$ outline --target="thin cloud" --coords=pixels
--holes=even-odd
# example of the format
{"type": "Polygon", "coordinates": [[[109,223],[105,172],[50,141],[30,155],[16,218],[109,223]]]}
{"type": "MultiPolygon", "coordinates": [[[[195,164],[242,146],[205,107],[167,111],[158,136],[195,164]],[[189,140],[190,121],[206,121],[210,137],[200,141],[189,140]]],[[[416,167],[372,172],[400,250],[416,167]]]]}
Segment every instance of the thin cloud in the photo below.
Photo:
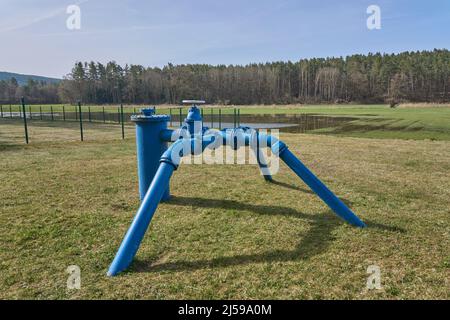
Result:
{"type": "MultiPolygon", "coordinates": [[[[34,18],[28,20],[24,19],[20,19],[20,23],[13,25],[0,28],[0,33],[15,31],[29,27],[36,24],[53,18],[58,16],[62,14],[65,14],[67,6],[64,6],[34,18]]],[[[90,0],[82,0],[75,3],[76,5],[80,5],[89,1],[90,0]]]]}
{"type": "MultiPolygon", "coordinates": [[[[185,27],[194,25],[195,24],[187,23],[173,23],[169,24],[161,24],[145,26],[136,26],[120,27],[104,29],[98,29],[76,30],[72,31],[68,30],[64,32],[52,33],[44,33],[38,34],[35,36],[46,37],[74,35],[88,35],[107,34],[125,32],[137,31],[158,30],[164,30],[180,28],[187,28],[185,27]]],[[[195,25],[211,27],[212,23],[206,23],[204,24],[200,23],[196,23],[195,25]]],[[[217,25],[222,24],[218,22],[217,25]]]]}

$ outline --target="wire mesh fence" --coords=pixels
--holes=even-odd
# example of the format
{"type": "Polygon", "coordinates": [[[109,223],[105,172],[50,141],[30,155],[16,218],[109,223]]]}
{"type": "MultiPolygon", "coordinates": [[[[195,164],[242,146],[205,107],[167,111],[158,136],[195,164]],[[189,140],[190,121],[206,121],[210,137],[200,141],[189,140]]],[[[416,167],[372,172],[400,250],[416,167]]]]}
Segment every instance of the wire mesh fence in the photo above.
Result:
{"type": "Polygon", "coordinates": [[[24,105],[0,105],[0,118],[1,122],[0,139],[1,143],[10,143],[17,142],[19,136],[21,136],[22,141],[29,142],[55,141],[101,139],[117,139],[126,137],[125,132],[131,130],[131,123],[130,118],[131,114],[139,111],[134,108],[125,113],[123,106],[116,107],[69,105],[24,105]],[[21,133],[19,132],[21,125],[23,129],[21,133]]]}
{"type": "MultiPolygon", "coordinates": [[[[115,106],[52,105],[51,105],[24,105],[12,104],[0,105],[0,118],[2,125],[1,135],[5,138],[7,130],[6,124],[13,124],[17,127],[23,122],[22,141],[49,141],[97,139],[123,139],[134,136],[131,118],[133,114],[139,113],[141,107],[119,105],[115,106]]],[[[212,107],[201,109],[203,120],[203,126],[216,129],[222,129],[243,126],[247,126],[259,129],[271,129],[276,128],[284,131],[302,133],[323,128],[336,127],[355,118],[345,117],[334,117],[299,113],[295,114],[241,114],[240,108],[228,107],[224,108],[212,107]]],[[[188,107],[157,108],[157,113],[170,115],[169,127],[178,127],[182,125],[188,111],[188,107]]]]}
{"type": "MultiPolygon", "coordinates": [[[[77,121],[80,117],[79,107],[71,105],[25,105],[25,114],[27,119],[34,120],[59,121],[77,121]]],[[[121,112],[120,106],[114,109],[113,107],[91,106],[81,106],[81,117],[85,123],[86,122],[120,123],[121,121],[122,113],[124,114],[124,120],[129,122],[129,116],[134,112],[135,108],[132,110],[126,109],[121,112]]],[[[0,117],[4,119],[13,118],[23,118],[23,111],[21,105],[0,105],[0,117]]]]}
{"type": "MultiPolygon", "coordinates": [[[[25,115],[27,119],[34,120],[59,121],[78,121],[81,117],[84,122],[113,123],[121,124],[123,118],[123,122],[131,122],[131,115],[140,112],[140,108],[135,107],[123,106],[111,107],[113,106],[81,106],[81,113],[78,105],[25,105],[25,115]]],[[[235,115],[226,114],[222,113],[222,109],[210,108],[208,111],[202,112],[203,116],[207,122],[211,123],[211,128],[220,125],[220,118],[225,116],[228,122],[232,116],[236,119],[232,120],[239,124],[240,109],[234,109],[235,115]]],[[[171,118],[171,125],[181,125],[187,114],[188,107],[174,107],[172,108],[166,108],[158,110],[159,113],[163,113],[170,114],[171,118]]],[[[0,105],[0,118],[4,119],[13,118],[23,118],[23,111],[21,105],[13,105],[0,105]]]]}
{"type": "MultiPolygon", "coordinates": [[[[131,117],[132,115],[140,112],[140,107],[121,106],[93,106],[71,105],[24,105],[11,104],[7,105],[0,105],[0,119],[6,121],[17,126],[19,122],[23,122],[24,126],[26,143],[28,143],[28,137],[34,136],[34,141],[43,139],[47,141],[49,136],[53,137],[55,141],[68,139],[72,139],[74,129],[79,131],[78,138],[81,141],[90,136],[98,137],[102,135],[96,134],[91,135],[86,131],[97,130],[100,132],[108,132],[113,133],[115,129],[118,137],[124,139],[132,124],[131,117]],[[36,133],[40,133],[40,139],[36,138],[36,133]]],[[[165,108],[157,111],[161,113],[171,114],[169,127],[177,127],[182,125],[188,111],[187,107],[179,107],[175,108],[165,108]]],[[[231,124],[222,121],[222,110],[217,111],[217,116],[212,108],[206,117],[210,123],[210,127],[222,129],[222,124],[231,124]]],[[[240,122],[238,118],[238,114],[235,110],[233,122],[234,126],[238,126],[240,122]]],[[[7,127],[3,127],[3,133],[7,127]]],[[[3,121],[2,124],[8,123],[3,121]]]]}

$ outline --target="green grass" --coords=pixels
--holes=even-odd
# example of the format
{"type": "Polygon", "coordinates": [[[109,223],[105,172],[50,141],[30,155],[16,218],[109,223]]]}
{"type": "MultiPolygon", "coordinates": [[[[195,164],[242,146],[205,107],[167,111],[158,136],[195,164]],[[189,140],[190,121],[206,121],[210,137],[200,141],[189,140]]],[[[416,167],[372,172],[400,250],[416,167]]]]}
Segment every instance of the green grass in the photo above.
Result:
{"type": "MultiPolygon", "coordinates": [[[[241,107],[241,114],[312,114],[339,117],[353,117],[357,119],[334,128],[317,130],[313,133],[329,134],[342,136],[372,138],[407,139],[420,140],[424,139],[437,140],[450,140],[450,106],[420,106],[408,105],[395,108],[391,108],[387,105],[308,105],[294,106],[257,106],[241,107]]],[[[227,110],[229,113],[233,110],[227,110]]]]}
{"type": "MultiPolygon", "coordinates": [[[[312,133],[352,137],[359,137],[381,139],[389,138],[421,140],[425,139],[436,140],[450,140],[450,106],[416,105],[407,105],[392,109],[385,105],[283,105],[274,106],[238,106],[242,115],[305,114],[312,114],[336,117],[352,117],[356,119],[335,127],[317,130],[312,133]]],[[[102,112],[103,106],[83,106],[83,112],[85,116],[89,108],[94,112],[102,112]]],[[[138,110],[143,106],[124,105],[124,112],[128,114],[138,110]]],[[[163,105],[157,107],[157,113],[169,113],[168,108],[176,108],[176,106],[163,105]]],[[[224,115],[233,114],[233,106],[221,107],[216,105],[214,109],[220,107],[224,115]]],[[[117,105],[104,106],[106,113],[117,113],[117,105]]],[[[62,113],[62,105],[53,105],[53,111],[62,113]]],[[[50,112],[50,105],[41,105],[42,112],[50,112]]],[[[74,112],[75,106],[66,106],[66,112],[74,112]]],[[[39,106],[32,106],[32,112],[39,112],[39,106]]],[[[14,105],[13,111],[20,111],[20,106],[14,105]]],[[[186,115],[188,107],[184,107],[182,113],[186,115]]],[[[4,106],[4,111],[9,112],[9,106],[4,106]]],[[[178,115],[178,110],[173,110],[173,115],[178,115]]],[[[210,106],[206,107],[208,115],[210,106]]],[[[218,111],[214,111],[217,118],[218,111]]]]}
{"type": "Polygon", "coordinates": [[[422,140],[420,139],[443,140],[450,140],[450,107],[402,107],[393,109],[386,106],[363,106],[359,107],[346,106],[342,107],[319,108],[315,107],[307,108],[309,113],[337,116],[349,116],[359,118],[339,127],[316,131],[316,133],[323,133],[346,136],[374,138],[388,138],[409,139],[422,140]]]}
{"type": "Polygon", "coordinates": [[[135,151],[132,127],[127,128],[127,140],[121,141],[117,126],[91,126],[87,128],[86,141],[81,144],[76,125],[55,129],[44,124],[32,125],[31,145],[24,146],[21,122],[0,122],[0,195],[0,298],[62,299],[83,298],[207,298],[265,298],[309,299],[313,298],[368,299],[448,299],[450,200],[450,141],[424,141],[386,140],[282,133],[281,137],[299,157],[369,225],[365,230],[357,229],[342,222],[283,165],[275,178],[278,184],[266,184],[255,166],[183,166],[175,173],[171,184],[173,199],[159,207],[131,269],[118,277],[108,278],[105,274],[139,204],[135,151]],[[381,267],[382,290],[366,291],[367,267],[373,263],[381,267]],[[66,268],[73,263],[81,268],[81,290],[66,290],[66,268]]]}

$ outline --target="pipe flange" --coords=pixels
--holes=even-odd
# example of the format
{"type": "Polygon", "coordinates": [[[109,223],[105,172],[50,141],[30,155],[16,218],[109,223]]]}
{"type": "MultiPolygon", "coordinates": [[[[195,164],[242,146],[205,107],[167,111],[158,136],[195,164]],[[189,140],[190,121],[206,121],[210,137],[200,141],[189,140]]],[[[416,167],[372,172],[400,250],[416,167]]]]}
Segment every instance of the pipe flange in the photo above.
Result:
{"type": "Polygon", "coordinates": [[[131,116],[131,121],[136,122],[166,122],[170,121],[170,116],[166,114],[156,114],[156,110],[154,106],[153,108],[144,108],[140,110],[141,112],[140,114],[136,114],[131,116]]]}

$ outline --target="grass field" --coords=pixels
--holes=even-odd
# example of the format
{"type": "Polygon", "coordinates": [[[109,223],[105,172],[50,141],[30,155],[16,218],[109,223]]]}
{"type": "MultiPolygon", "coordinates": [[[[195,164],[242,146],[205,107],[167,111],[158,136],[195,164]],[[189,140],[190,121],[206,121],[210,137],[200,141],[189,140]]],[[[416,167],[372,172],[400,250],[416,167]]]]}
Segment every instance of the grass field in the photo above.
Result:
{"type": "MultiPolygon", "coordinates": [[[[322,298],[402,299],[406,298],[449,299],[450,245],[450,141],[375,139],[309,134],[282,134],[282,138],[299,157],[368,224],[368,228],[360,230],[343,223],[283,165],[273,184],[265,183],[255,166],[181,166],[172,179],[172,200],[160,205],[130,271],[114,278],[105,277],[105,273],[139,204],[135,146],[132,133],[122,142],[117,125],[86,125],[86,141],[78,143],[79,133],[76,123],[61,128],[47,122],[30,126],[32,143],[26,147],[23,143],[23,130],[21,122],[3,121],[0,125],[0,195],[0,298],[64,299],[79,298],[254,298],[285,298],[289,299],[322,298]],[[382,289],[367,291],[366,286],[368,265],[378,265],[381,270],[382,289]],[[66,290],[67,267],[74,264],[81,267],[81,290],[66,290]]],[[[443,121],[430,116],[431,126],[441,126],[443,121]]],[[[415,117],[399,109],[394,111],[411,120],[415,117]]],[[[444,110],[443,118],[448,117],[448,110],[444,110]]]]}
{"type": "MultiPolygon", "coordinates": [[[[353,117],[357,119],[335,128],[317,130],[312,133],[329,134],[343,136],[354,137],[400,139],[409,139],[420,140],[424,139],[437,140],[450,140],[450,105],[427,105],[413,104],[397,107],[399,108],[391,108],[387,105],[304,105],[298,106],[294,105],[288,106],[239,106],[241,114],[312,114],[339,117],[353,117]]],[[[233,113],[233,109],[228,109],[225,112],[233,113]]]]}
{"type": "MultiPolygon", "coordinates": [[[[283,114],[313,114],[337,117],[353,117],[356,119],[336,127],[317,130],[312,133],[352,137],[400,139],[408,139],[421,140],[425,139],[450,141],[450,105],[442,105],[412,104],[390,109],[388,105],[297,105],[285,106],[281,105],[273,106],[238,106],[242,115],[283,114]]],[[[117,105],[109,106],[90,106],[91,112],[102,112],[104,107],[106,113],[117,113],[117,105]]],[[[143,106],[133,106],[127,105],[123,107],[125,113],[129,114],[139,110],[143,106]]],[[[233,106],[213,106],[214,109],[221,108],[223,114],[233,114],[233,106]]],[[[50,112],[50,105],[32,106],[32,112],[39,112],[40,108],[45,112],[50,112]]],[[[157,108],[158,113],[168,113],[168,108],[174,108],[178,106],[164,105],[157,108]]],[[[62,113],[62,105],[52,105],[54,112],[62,113]]],[[[75,106],[66,106],[66,112],[74,112],[75,106]]],[[[14,105],[12,111],[20,112],[19,105],[14,105]]],[[[83,105],[83,110],[85,117],[89,107],[83,105]]],[[[9,113],[9,106],[4,106],[4,111],[9,113]]],[[[187,106],[183,110],[183,115],[187,114],[187,106]]],[[[208,115],[210,106],[206,106],[207,110],[208,115]]],[[[178,114],[175,109],[173,115],[178,114]]]]}

